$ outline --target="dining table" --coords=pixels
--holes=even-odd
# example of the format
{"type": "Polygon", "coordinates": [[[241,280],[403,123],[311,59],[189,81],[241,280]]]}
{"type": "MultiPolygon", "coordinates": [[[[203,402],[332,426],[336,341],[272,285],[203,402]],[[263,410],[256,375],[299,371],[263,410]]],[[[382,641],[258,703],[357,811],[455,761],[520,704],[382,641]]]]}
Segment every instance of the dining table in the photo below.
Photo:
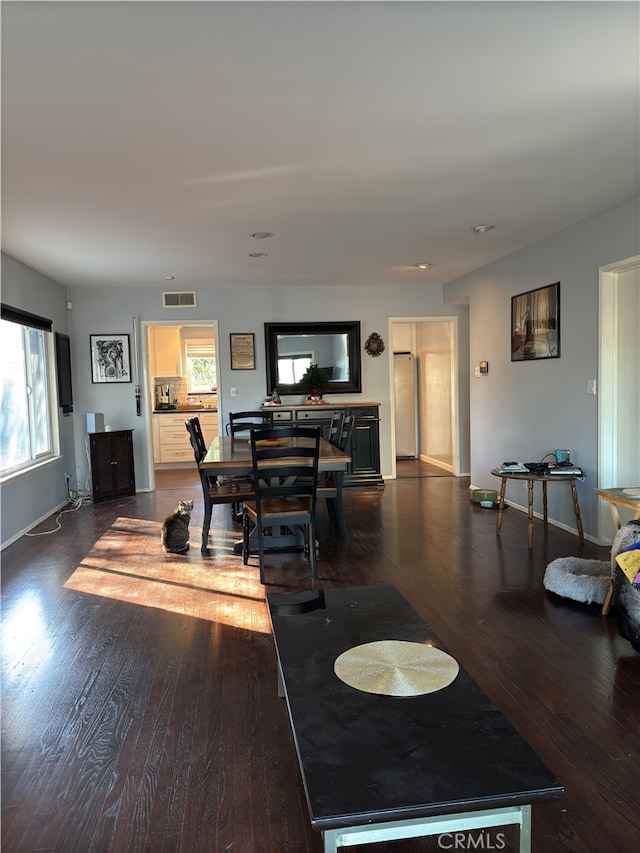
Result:
{"type": "MultiPolygon", "coordinates": [[[[253,477],[253,467],[250,441],[244,436],[215,436],[199,466],[211,478],[219,478],[253,477]]],[[[320,441],[318,468],[319,473],[328,472],[344,473],[352,460],[351,455],[343,451],[322,437],[320,441]]],[[[271,538],[271,548],[297,547],[299,543],[299,536],[280,536],[271,538]]],[[[202,550],[206,551],[210,522],[210,512],[205,512],[202,535],[202,550]]],[[[306,445],[311,440],[293,437],[289,440],[292,447],[306,445]]],[[[340,515],[340,522],[344,528],[344,519],[342,515],[342,500],[335,502],[336,510],[340,515]]],[[[242,541],[234,544],[234,552],[240,554],[242,550],[242,541]]],[[[250,551],[254,539],[250,535],[250,551]]],[[[236,501],[243,499],[236,496],[236,501]]],[[[279,459],[281,463],[287,460],[279,459]]]]}

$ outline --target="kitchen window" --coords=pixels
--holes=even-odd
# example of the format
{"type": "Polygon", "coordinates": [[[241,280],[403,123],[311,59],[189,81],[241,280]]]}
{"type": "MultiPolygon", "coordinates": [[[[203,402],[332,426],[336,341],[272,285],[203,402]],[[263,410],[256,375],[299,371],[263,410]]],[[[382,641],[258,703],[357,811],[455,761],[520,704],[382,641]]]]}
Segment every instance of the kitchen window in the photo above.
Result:
{"type": "Polygon", "coordinates": [[[0,322],[0,372],[2,383],[2,395],[0,407],[0,442],[2,450],[1,474],[5,475],[25,470],[56,455],[52,425],[57,424],[56,413],[52,400],[51,379],[54,374],[53,343],[50,322],[3,306],[0,322]],[[43,329],[30,324],[39,322],[43,329]],[[15,316],[15,320],[4,319],[8,316],[15,316]],[[24,317],[27,323],[18,322],[24,317]]]}
{"type": "Polygon", "coordinates": [[[217,387],[217,370],[215,344],[214,340],[196,339],[185,339],[185,355],[188,392],[195,394],[215,391],[217,387]]]}

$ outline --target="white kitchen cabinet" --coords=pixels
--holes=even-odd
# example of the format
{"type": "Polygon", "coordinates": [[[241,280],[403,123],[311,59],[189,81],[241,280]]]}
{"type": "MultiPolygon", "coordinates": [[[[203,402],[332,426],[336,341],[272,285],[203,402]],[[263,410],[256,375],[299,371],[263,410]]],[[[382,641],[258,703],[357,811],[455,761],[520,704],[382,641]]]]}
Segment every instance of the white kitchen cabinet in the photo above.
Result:
{"type": "Polygon", "coordinates": [[[213,438],[218,435],[218,412],[204,412],[198,415],[206,446],[209,447],[213,438]]]}
{"type": "Polygon", "coordinates": [[[156,327],[151,330],[154,377],[182,377],[182,349],[179,329],[174,327],[156,327]]]}
{"type": "Polygon", "coordinates": [[[188,433],[185,426],[185,421],[188,416],[187,414],[172,414],[155,415],[159,420],[159,459],[160,463],[175,462],[194,462],[193,451],[190,444],[188,433]]]}
{"type": "Polygon", "coordinates": [[[212,440],[218,433],[218,412],[205,412],[181,411],[153,415],[154,425],[153,430],[154,440],[157,435],[157,446],[154,442],[154,462],[163,463],[182,463],[186,462],[195,463],[194,457],[185,423],[188,417],[198,416],[205,441],[208,447],[212,440]]]}

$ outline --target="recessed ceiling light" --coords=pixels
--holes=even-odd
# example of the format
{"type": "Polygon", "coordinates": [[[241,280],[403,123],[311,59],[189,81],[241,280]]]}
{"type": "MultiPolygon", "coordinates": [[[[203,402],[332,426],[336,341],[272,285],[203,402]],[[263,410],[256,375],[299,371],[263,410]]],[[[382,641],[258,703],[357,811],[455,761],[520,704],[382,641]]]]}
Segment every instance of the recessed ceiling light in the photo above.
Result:
{"type": "Polygon", "coordinates": [[[423,263],[419,263],[415,264],[415,268],[416,267],[419,269],[426,269],[431,266],[430,265],[429,263],[421,262],[423,263]]]}
{"type": "Polygon", "coordinates": [[[263,252],[257,252],[253,253],[249,253],[249,257],[255,258],[259,258],[268,256],[268,254],[263,252]]]}
{"type": "Polygon", "coordinates": [[[259,232],[252,233],[251,236],[256,239],[265,239],[273,236],[272,232],[263,231],[259,231],[259,232]]]}
{"type": "Polygon", "coordinates": [[[169,281],[173,281],[175,278],[175,276],[171,275],[165,277],[165,280],[169,281]]]}
{"type": "Polygon", "coordinates": [[[473,229],[476,233],[481,234],[483,234],[493,229],[495,227],[492,225],[476,225],[473,229]]]}

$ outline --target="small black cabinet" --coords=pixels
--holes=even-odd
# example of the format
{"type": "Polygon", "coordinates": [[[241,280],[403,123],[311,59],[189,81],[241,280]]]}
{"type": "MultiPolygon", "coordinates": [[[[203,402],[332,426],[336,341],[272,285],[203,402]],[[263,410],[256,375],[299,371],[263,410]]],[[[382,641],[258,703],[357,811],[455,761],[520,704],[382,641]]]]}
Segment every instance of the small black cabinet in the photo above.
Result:
{"type": "Polygon", "coordinates": [[[89,433],[89,446],[93,488],[93,499],[94,503],[117,497],[135,495],[135,480],[132,430],[121,430],[117,431],[89,433]]]}

